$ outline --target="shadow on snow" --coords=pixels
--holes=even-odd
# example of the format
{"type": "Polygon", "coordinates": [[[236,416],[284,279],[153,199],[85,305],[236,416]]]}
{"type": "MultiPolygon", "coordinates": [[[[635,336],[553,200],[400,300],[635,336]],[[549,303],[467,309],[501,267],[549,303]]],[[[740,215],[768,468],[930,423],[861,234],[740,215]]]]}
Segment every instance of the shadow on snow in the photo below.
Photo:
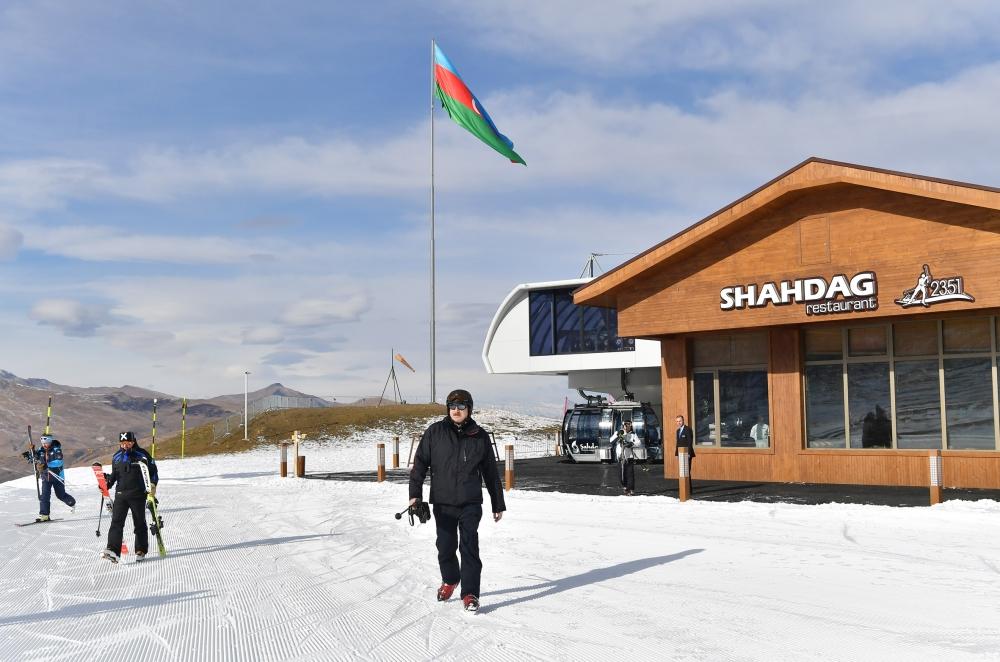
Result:
{"type": "Polygon", "coordinates": [[[138,608],[145,608],[174,603],[181,603],[204,598],[209,592],[205,590],[201,590],[158,596],[148,596],[108,602],[104,601],[97,603],[68,605],[59,609],[51,611],[0,618],[0,627],[41,622],[62,619],[77,619],[105,613],[124,612],[138,608]]]}
{"type": "MultiPolygon", "coordinates": [[[[165,560],[173,558],[212,553],[216,552],[261,547],[313,540],[334,536],[339,534],[309,534],[239,542],[230,544],[190,548],[169,552],[165,560]]],[[[159,557],[148,557],[147,561],[154,560],[159,557]]]]}
{"type": "Polygon", "coordinates": [[[491,596],[528,591],[541,591],[532,595],[512,599],[482,607],[480,611],[485,613],[521,603],[546,597],[569,590],[611,579],[615,579],[660,565],[679,560],[691,555],[703,552],[703,548],[695,548],[668,555],[630,561],[606,568],[595,569],[576,575],[532,585],[484,593],[483,596],[491,596]]]}

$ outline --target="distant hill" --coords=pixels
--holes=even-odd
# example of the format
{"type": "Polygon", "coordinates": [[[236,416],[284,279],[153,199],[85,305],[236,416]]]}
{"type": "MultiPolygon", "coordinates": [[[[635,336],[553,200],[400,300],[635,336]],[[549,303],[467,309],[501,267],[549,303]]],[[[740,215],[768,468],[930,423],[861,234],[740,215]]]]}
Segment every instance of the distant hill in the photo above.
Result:
{"type": "MultiPolygon", "coordinates": [[[[129,385],[118,387],[75,387],[57,384],[44,379],[20,377],[0,369],[0,483],[29,473],[28,465],[19,456],[27,447],[27,426],[32,425],[36,446],[44,428],[48,397],[53,397],[52,432],[63,444],[68,466],[114,447],[119,431],[131,430],[147,444],[152,432],[151,418],[153,399],[157,399],[157,440],[180,431],[182,399],[177,396],[129,385]]],[[[242,413],[244,393],[188,400],[187,426],[191,428],[228,415],[242,413]]],[[[250,401],[269,395],[296,397],[314,397],[276,383],[249,393],[250,401]]]]}

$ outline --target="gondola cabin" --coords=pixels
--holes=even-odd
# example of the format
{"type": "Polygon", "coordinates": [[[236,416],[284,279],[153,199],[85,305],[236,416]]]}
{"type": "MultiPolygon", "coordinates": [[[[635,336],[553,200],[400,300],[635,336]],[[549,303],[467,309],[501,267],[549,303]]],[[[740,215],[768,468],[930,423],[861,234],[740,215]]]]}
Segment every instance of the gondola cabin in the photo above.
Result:
{"type": "Polygon", "coordinates": [[[650,404],[631,401],[618,401],[612,404],[603,398],[589,396],[587,404],[578,404],[565,412],[562,427],[562,445],[564,454],[575,462],[616,462],[613,439],[622,428],[625,420],[631,421],[633,429],[641,444],[634,449],[637,462],[663,459],[662,430],[658,417],[650,404]]]}

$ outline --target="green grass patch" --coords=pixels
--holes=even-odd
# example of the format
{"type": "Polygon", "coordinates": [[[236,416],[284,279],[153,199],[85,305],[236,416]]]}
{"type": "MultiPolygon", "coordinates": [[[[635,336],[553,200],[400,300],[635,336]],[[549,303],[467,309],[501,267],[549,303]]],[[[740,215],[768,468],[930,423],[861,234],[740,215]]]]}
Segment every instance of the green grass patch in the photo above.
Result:
{"type": "MultiPolygon", "coordinates": [[[[297,430],[308,440],[324,436],[349,435],[355,430],[367,428],[398,429],[401,439],[412,433],[421,433],[427,417],[444,416],[444,406],[435,404],[408,404],[377,407],[349,406],[279,410],[265,413],[250,421],[248,439],[244,441],[242,428],[231,428],[231,433],[214,439],[212,423],[187,430],[184,442],[184,457],[238,452],[291,440],[292,433],[297,430]]],[[[181,434],[157,441],[155,452],[156,460],[181,457],[181,434]]]]}

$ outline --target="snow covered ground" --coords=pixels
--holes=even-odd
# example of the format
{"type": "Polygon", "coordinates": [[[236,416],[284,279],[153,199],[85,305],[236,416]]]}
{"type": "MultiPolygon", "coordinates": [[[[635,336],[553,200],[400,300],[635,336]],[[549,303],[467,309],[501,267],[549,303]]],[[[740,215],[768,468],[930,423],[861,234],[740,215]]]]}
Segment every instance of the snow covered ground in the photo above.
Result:
{"type": "MultiPolygon", "coordinates": [[[[507,495],[508,513],[498,525],[484,518],[480,531],[484,563],[482,611],[473,617],[462,612],[460,601],[435,602],[438,580],[433,523],[413,527],[392,517],[408,500],[403,484],[279,479],[277,450],[161,462],[160,498],[169,555],[135,564],[132,554],[117,566],[99,559],[109,519],[103,518],[100,540],[95,536],[99,498],[89,467],[69,470],[67,485],[80,502],[74,515],[56,501],[52,512],[61,522],[20,528],[11,524],[33,519],[37,506],[32,476],[0,485],[0,556],[0,660],[705,660],[1000,660],[1000,502],[950,502],[930,508],[689,502],[663,497],[595,497],[514,490],[507,495]]],[[[310,472],[374,469],[376,441],[390,441],[391,430],[304,445],[310,472]]],[[[530,435],[519,435],[519,443],[531,445],[530,435]]],[[[536,438],[538,453],[549,445],[536,438]]]]}

